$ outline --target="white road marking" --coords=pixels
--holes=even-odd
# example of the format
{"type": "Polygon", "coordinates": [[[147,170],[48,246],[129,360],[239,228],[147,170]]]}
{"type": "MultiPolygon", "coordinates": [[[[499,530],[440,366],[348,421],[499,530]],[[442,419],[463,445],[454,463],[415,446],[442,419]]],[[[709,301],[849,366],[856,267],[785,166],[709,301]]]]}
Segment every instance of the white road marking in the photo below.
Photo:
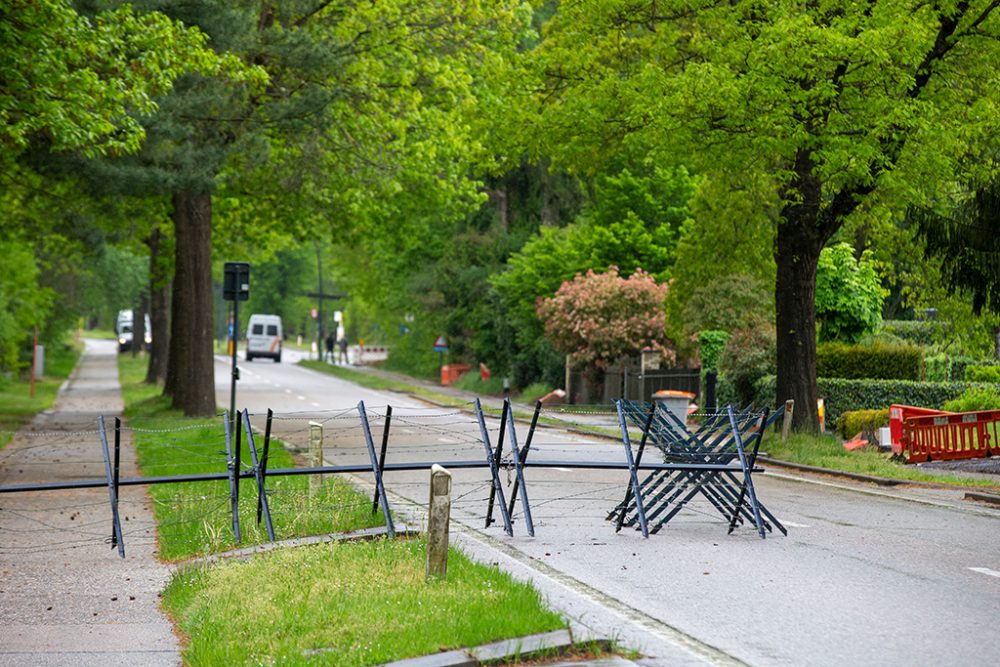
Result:
{"type": "Polygon", "coordinates": [[[783,519],[782,524],[788,527],[801,528],[810,528],[810,526],[805,524],[801,524],[785,520],[783,519]]]}
{"type": "Polygon", "coordinates": [[[321,407],[320,404],[314,402],[310,404],[314,407],[319,408],[321,407]]]}
{"type": "Polygon", "coordinates": [[[1000,571],[989,569],[991,568],[975,567],[969,567],[968,569],[975,572],[995,577],[1000,578],[1000,571]]]}
{"type": "Polygon", "coordinates": [[[306,398],[305,397],[301,395],[297,395],[296,398],[299,400],[306,400],[306,398]]]}
{"type": "Polygon", "coordinates": [[[449,438],[443,437],[439,437],[437,441],[448,444],[459,444],[459,441],[449,438]]]}
{"type": "Polygon", "coordinates": [[[559,467],[555,467],[550,469],[562,472],[572,472],[572,470],[568,468],[559,467]]]}
{"type": "Polygon", "coordinates": [[[291,394],[292,392],[292,390],[290,389],[285,389],[285,393],[291,394]]]}

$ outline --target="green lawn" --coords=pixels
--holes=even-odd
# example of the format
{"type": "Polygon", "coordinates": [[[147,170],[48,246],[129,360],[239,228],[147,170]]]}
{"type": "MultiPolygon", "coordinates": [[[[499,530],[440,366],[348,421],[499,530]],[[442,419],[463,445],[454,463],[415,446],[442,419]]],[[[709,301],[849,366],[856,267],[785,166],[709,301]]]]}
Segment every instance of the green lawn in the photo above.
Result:
{"type": "Polygon", "coordinates": [[[35,415],[51,407],[60,387],[73,370],[82,350],[82,345],[77,343],[63,345],[49,346],[45,351],[45,375],[35,380],[33,397],[30,376],[25,373],[7,378],[0,376],[0,447],[5,446],[10,440],[14,432],[32,420],[35,415]]]}
{"type": "Polygon", "coordinates": [[[177,573],[164,594],[165,606],[191,639],[183,655],[188,665],[280,664],[285,665],[371,665],[565,627],[563,618],[545,609],[536,590],[493,567],[475,564],[452,549],[446,581],[424,581],[424,542],[381,539],[377,541],[319,545],[276,551],[219,567],[192,567],[177,573]]]}
{"type": "MultiPolygon", "coordinates": [[[[335,543],[274,550],[245,559],[181,566],[164,592],[163,603],[185,638],[184,660],[187,665],[369,665],[567,627],[565,619],[546,608],[536,590],[493,567],[474,563],[452,548],[446,580],[424,582],[425,546],[421,540],[381,540],[335,543]]],[[[144,385],[144,357],[122,356],[118,365],[129,418],[144,475],[166,475],[225,470],[222,419],[186,419],[169,409],[158,388],[144,385]]],[[[176,560],[234,547],[227,481],[151,486],[162,558],[176,560]]],[[[269,497],[279,538],[350,530],[382,524],[381,513],[371,514],[371,499],[342,479],[328,478],[321,495],[310,498],[305,476],[268,478],[269,497]]],[[[243,546],[267,541],[265,530],[255,524],[256,496],[252,479],[241,483],[240,511],[243,527],[243,546]]],[[[291,455],[272,442],[269,469],[294,466],[291,455]]]]}

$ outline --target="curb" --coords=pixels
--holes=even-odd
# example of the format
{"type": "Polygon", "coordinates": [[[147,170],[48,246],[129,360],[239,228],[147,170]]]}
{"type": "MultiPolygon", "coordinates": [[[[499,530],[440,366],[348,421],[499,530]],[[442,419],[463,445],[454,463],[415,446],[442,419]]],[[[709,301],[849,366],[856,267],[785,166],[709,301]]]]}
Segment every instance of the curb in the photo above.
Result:
{"type": "Polygon", "coordinates": [[[966,492],[963,499],[967,500],[985,503],[1000,506],[1000,495],[978,492],[966,492]]]}
{"type": "MultiPolygon", "coordinates": [[[[510,664],[531,657],[537,658],[543,656],[557,658],[565,655],[575,647],[569,628],[556,631],[500,641],[475,647],[450,651],[385,663],[382,667],[478,667],[482,665],[495,665],[510,664]]],[[[590,643],[607,650],[611,644],[606,640],[598,640],[590,643]]],[[[636,664],[616,656],[616,663],[624,666],[636,664]]]]}

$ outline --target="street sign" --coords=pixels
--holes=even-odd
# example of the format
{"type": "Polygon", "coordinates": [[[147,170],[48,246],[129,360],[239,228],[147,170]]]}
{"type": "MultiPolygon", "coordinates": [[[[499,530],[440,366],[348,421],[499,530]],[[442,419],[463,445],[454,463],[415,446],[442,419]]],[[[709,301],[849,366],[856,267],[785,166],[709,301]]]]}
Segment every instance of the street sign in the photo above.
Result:
{"type": "Polygon", "coordinates": [[[249,296],[250,268],[249,263],[243,262],[226,262],[224,266],[224,275],[223,296],[224,300],[231,301],[247,301],[249,296]]]}
{"type": "Polygon", "coordinates": [[[434,344],[434,352],[446,352],[448,349],[447,341],[444,335],[440,335],[437,339],[434,344]]]}

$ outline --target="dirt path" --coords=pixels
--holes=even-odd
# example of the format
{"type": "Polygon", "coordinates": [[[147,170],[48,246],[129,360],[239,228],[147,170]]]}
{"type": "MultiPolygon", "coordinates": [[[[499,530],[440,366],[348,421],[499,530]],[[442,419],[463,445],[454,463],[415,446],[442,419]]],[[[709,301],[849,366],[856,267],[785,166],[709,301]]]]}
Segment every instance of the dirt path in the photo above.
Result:
{"type": "MultiPolygon", "coordinates": [[[[123,487],[120,502],[126,557],[123,561],[107,540],[111,534],[111,515],[107,488],[10,493],[0,495],[0,665],[63,665],[77,667],[92,665],[180,665],[179,644],[160,606],[159,594],[170,576],[170,569],[155,558],[155,528],[145,487],[123,487]]],[[[98,415],[104,415],[112,429],[113,417],[122,411],[114,341],[88,340],[82,360],[50,411],[40,415],[0,452],[0,486],[28,483],[105,477],[105,470],[97,424],[98,415]]],[[[137,475],[131,441],[122,439],[122,477],[137,475]]]]}

